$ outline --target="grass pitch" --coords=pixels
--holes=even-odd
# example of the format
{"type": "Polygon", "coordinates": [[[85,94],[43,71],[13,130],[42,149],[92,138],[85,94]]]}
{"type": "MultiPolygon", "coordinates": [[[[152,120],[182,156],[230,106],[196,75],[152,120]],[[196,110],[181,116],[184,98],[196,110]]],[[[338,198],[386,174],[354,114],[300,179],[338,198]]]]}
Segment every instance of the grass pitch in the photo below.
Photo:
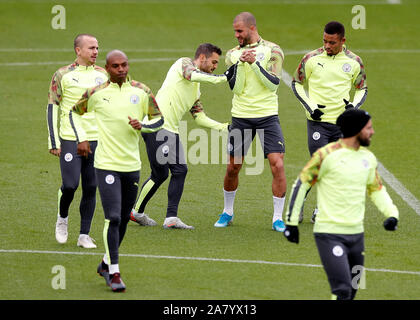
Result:
{"type": "MultiPolygon", "coordinates": [[[[375,133],[371,148],[380,161],[416,199],[420,198],[418,175],[419,169],[418,126],[420,120],[417,72],[420,66],[420,47],[414,40],[420,38],[420,29],[416,14],[420,9],[417,1],[402,0],[400,5],[390,5],[388,1],[102,1],[61,1],[66,10],[66,30],[54,30],[51,25],[53,1],[1,1],[0,6],[0,24],[2,35],[0,62],[1,107],[0,198],[0,299],[54,299],[139,299],[143,300],[202,299],[289,300],[330,299],[329,286],[316,249],[309,220],[315,201],[315,192],[311,193],[305,206],[305,221],[300,227],[301,241],[299,245],[288,243],[282,234],[271,231],[272,202],[271,193],[271,176],[267,161],[262,175],[248,175],[242,170],[235,205],[235,221],[232,227],[220,230],[212,227],[223,207],[223,189],[224,164],[191,164],[179,210],[179,217],[197,229],[191,231],[165,230],[161,227],[143,228],[131,222],[121,248],[120,268],[128,290],[123,294],[113,294],[95,272],[104,250],[102,238],[103,214],[99,196],[91,233],[99,248],[93,250],[79,249],[76,245],[79,227],[79,189],[70,209],[68,244],[58,245],[54,236],[57,207],[57,192],[61,181],[58,160],[48,153],[45,111],[49,82],[56,69],[73,61],[72,42],[77,33],[92,33],[98,37],[100,48],[98,65],[103,65],[107,51],[116,48],[124,50],[131,61],[130,76],[148,85],[156,93],[172,63],[181,56],[192,56],[199,43],[212,42],[226,51],[236,45],[231,22],[239,11],[250,11],[255,15],[261,37],[280,44],[286,54],[284,70],[291,75],[304,53],[322,45],[322,27],[330,20],[342,21],[347,29],[347,47],[362,57],[366,67],[369,94],[364,107],[372,114],[375,133]],[[352,29],[352,6],[362,4],[366,10],[366,29],[352,29]],[[59,265],[65,268],[65,289],[53,289],[53,267],[59,265]]],[[[383,217],[368,199],[366,212],[366,288],[358,292],[356,299],[420,299],[420,216],[388,184],[390,194],[400,211],[400,228],[394,233],[386,232],[382,226],[383,217]]],[[[283,82],[279,88],[279,115],[286,142],[285,165],[289,192],[296,176],[308,159],[304,111],[289,88],[283,82]]],[[[202,99],[207,115],[219,121],[230,121],[231,93],[227,86],[202,85],[202,99]]],[[[162,225],[166,210],[167,181],[148,204],[147,213],[162,225]]],[[[150,174],[143,142],[141,142],[142,161],[141,182],[150,174]]],[[[186,115],[188,130],[196,128],[190,116],[186,115]]],[[[197,142],[191,137],[191,141],[184,141],[187,151],[197,142]]],[[[225,66],[222,58],[217,73],[224,72],[225,66]]]]}

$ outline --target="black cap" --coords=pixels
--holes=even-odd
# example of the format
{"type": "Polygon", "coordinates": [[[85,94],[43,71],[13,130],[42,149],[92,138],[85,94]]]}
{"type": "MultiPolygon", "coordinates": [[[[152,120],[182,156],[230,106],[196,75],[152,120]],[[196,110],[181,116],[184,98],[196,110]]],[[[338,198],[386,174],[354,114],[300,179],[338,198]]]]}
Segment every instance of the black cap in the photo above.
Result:
{"type": "Polygon", "coordinates": [[[337,119],[336,123],[339,127],[343,134],[343,138],[351,137],[356,135],[364,128],[367,123],[371,118],[370,114],[367,111],[359,109],[351,108],[343,112],[337,119]]]}

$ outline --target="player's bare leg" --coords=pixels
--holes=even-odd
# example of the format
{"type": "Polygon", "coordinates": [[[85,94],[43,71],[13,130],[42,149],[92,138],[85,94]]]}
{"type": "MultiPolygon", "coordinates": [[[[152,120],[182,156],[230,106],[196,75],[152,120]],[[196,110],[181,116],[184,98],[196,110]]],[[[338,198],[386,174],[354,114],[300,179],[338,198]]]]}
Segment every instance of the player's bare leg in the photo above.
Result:
{"type": "Polygon", "coordinates": [[[233,206],[237,188],[239,183],[239,173],[242,167],[243,157],[238,159],[239,158],[229,155],[229,162],[227,166],[226,173],[224,179],[224,208],[223,212],[220,216],[219,220],[215,223],[214,227],[225,227],[231,224],[233,217],[233,206]]]}
{"type": "Polygon", "coordinates": [[[283,210],[285,201],[286,189],[287,188],[286,179],[284,168],[284,153],[268,153],[267,157],[269,161],[272,174],[273,178],[272,182],[273,204],[274,210],[272,222],[273,223],[272,227],[274,231],[284,232],[285,226],[282,217],[283,210]]]}

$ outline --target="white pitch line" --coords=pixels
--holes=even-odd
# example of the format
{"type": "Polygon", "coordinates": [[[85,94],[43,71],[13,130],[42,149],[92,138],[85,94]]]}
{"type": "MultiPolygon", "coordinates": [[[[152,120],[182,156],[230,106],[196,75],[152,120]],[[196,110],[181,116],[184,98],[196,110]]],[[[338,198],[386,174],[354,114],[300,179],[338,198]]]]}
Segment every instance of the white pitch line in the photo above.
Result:
{"type": "MultiPolygon", "coordinates": [[[[0,48],[0,52],[74,52],[74,50],[70,48],[0,48]]],[[[134,48],[130,49],[126,48],[121,51],[128,52],[150,53],[161,52],[167,53],[169,52],[173,53],[174,52],[193,52],[195,49],[185,49],[163,48],[145,48],[147,49],[134,48]]],[[[100,52],[108,52],[114,49],[106,49],[100,48],[100,52]]]]}
{"type": "Polygon", "coordinates": [[[396,193],[399,194],[402,199],[420,216],[420,201],[407,189],[402,184],[395,176],[384,167],[382,163],[378,162],[378,171],[381,176],[396,193]]]}
{"type": "MultiPolygon", "coordinates": [[[[378,161],[378,171],[381,176],[384,180],[419,216],[420,214],[420,201],[407,189],[404,186],[396,177],[383,166],[383,164],[378,161]]],[[[291,84],[293,79],[291,75],[289,74],[283,69],[282,72],[282,79],[285,84],[291,89],[291,84]]]]}
{"type": "MultiPolygon", "coordinates": [[[[0,66],[30,66],[51,65],[66,65],[70,64],[68,60],[66,61],[55,61],[33,62],[16,62],[4,63],[0,63],[0,66]]],[[[175,61],[179,58],[137,58],[139,59],[133,58],[135,59],[129,59],[130,64],[131,63],[135,63],[154,62],[175,61]]],[[[98,65],[99,63],[104,64],[106,60],[97,60],[98,65]]]]}
{"type": "MultiPolygon", "coordinates": [[[[298,267],[317,268],[322,268],[322,265],[297,263],[281,262],[258,260],[251,260],[229,259],[217,258],[195,257],[176,256],[160,255],[136,254],[128,254],[120,253],[119,256],[126,257],[142,258],[161,259],[183,260],[196,261],[221,262],[235,263],[256,264],[274,265],[298,267]]],[[[56,251],[42,250],[34,250],[0,249],[0,253],[24,253],[35,254],[76,255],[80,255],[103,256],[103,253],[87,252],[56,251]]],[[[413,271],[397,270],[378,268],[365,268],[366,271],[392,273],[418,275],[420,276],[420,271],[413,271]]]]}

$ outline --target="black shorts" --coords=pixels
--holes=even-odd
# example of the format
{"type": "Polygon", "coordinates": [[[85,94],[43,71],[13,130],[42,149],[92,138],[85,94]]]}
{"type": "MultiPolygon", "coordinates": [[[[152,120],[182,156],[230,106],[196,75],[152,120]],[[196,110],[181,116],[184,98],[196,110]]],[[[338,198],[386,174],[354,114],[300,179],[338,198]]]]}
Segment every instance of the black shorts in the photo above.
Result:
{"type": "Polygon", "coordinates": [[[314,121],[310,120],[307,120],[307,133],[308,149],[311,157],[315,151],[320,148],[331,142],[337,141],[342,135],[341,131],[337,125],[331,123],[314,121]]]}
{"type": "Polygon", "coordinates": [[[251,144],[255,137],[255,134],[258,133],[262,148],[264,152],[265,159],[269,153],[285,153],[285,147],[284,138],[277,114],[272,116],[257,118],[238,118],[232,117],[232,123],[230,127],[228,138],[227,150],[230,155],[234,157],[242,157],[246,155],[251,144]]]}

